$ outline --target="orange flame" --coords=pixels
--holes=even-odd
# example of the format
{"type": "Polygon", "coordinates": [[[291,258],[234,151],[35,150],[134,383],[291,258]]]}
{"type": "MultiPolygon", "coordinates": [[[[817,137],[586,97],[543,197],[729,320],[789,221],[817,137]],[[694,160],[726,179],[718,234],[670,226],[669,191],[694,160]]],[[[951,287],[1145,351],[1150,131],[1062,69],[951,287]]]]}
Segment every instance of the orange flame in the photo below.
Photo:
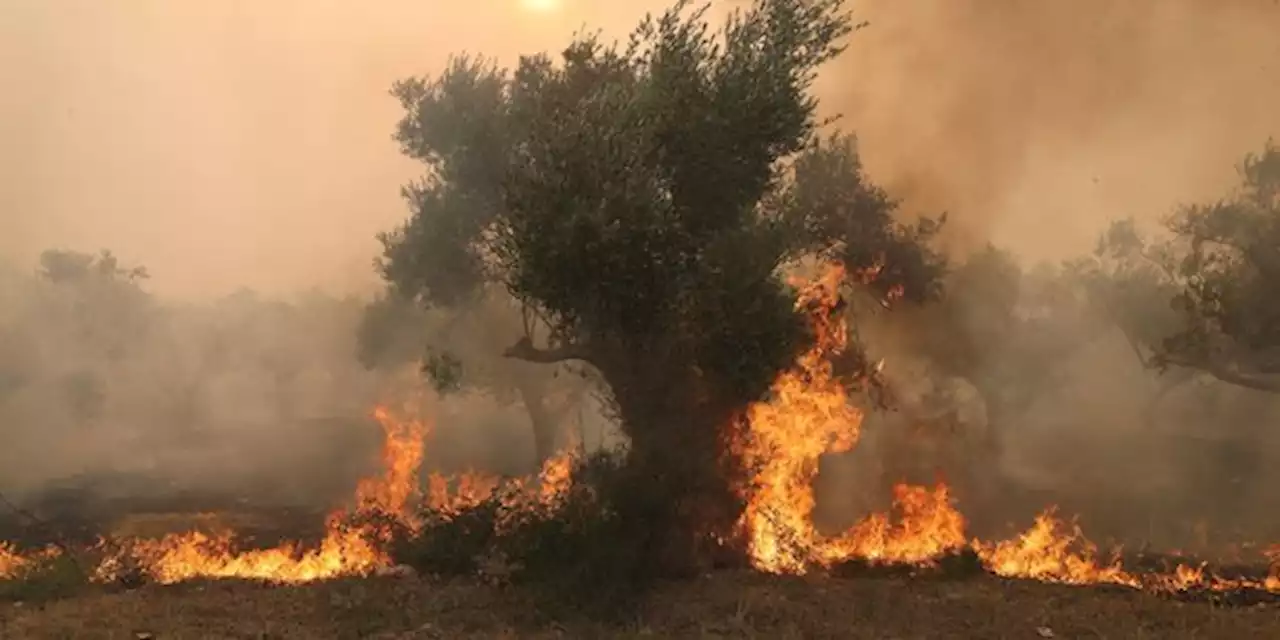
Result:
{"type": "Polygon", "coordinates": [[[894,505],[899,514],[896,524],[887,514],[873,514],[842,535],[828,542],[819,549],[823,564],[831,564],[856,558],[885,563],[926,564],[941,556],[964,548],[966,544],[964,517],[952,506],[948,488],[940,484],[933,489],[907,485],[896,485],[894,505]]]}
{"type": "Polygon", "coordinates": [[[301,551],[295,544],[287,544],[274,548],[236,553],[231,534],[212,536],[197,532],[168,536],[159,540],[138,540],[130,544],[129,553],[132,560],[145,568],[157,582],[168,584],[199,578],[232,578],[255,579],[279,583],[298,583],[347,575],[366,574],[387,564],[387,558],[372,544],[366,531],[342,529],[331,523],[327,534],[316,550],[301,551]]]}
{"type": "Polygon", "coordinates": [[[975,549],[992,572],[1002,576],[1031,578],[1044,581],[1073,584],[1108,583],[1136,585],[1137,581],[1121,569],[1118,562],[1100,564],[1096,559],[1096,547],[1087,541],[1077,527],[1065,532],[1064,527],[1054,516],[1053,510],[1041,514],[1030,529],[1015,539],[992,544],[974,543],[975,549]],[[1072,552],[1073,545],[1083,547],[1081,552],[1072,552]]]}
{"type": "Polygon", "coordinates": [[[1208,574],[1201,568],[1180,564],[1170,574],[1139,577],[1124,570],[1117,561],[1101,562],[1096,549],[1073,524],[1070,528],[1057,520],[1053,508],[1040,515],[1031,528],[1015,539],[993,543],[965,540],[965,520],[953,505],[945,484],[932,489],[902,485],[895,487],[894,514],[873,514],[841,535],[827,538],[819,535],[811,518],[815,503],[813,487],[821,454],[847,451],[856,444],[862,415],[850,405],[844,386],[833,376],[829,357],[847,348],[847,332],[842,319],[832,313],[839,301],[838,287],[846,272],[839,266],[829,266],[820,277],[801,287],[796,308],[809,310],[816,344],[775,380],[770,400],[749,407],[747,435],[733,449],[755,474],[746,491],[747,505],[741,522],[752,564],[764,572],[797,574],[855,559],[884,563],[929,564],[948,553],[970,548],[993,574],[1069,584],[1109,583],[1128,586],[1178,590],[1252,588],[1280,591],[1280,546],[1272,550],[1272,574],[1264,581],[1230,580],[1208,574]]]}
{"type": "MultiPolygon", "coordinates": [[[[159,583],[172,583],[198,578],[248,578],[280,583],[298,583],[349,575],[363,575],[388,567],[391,561],[377,543],[387,541],[391,532],[375,524],[349,525],[349,512],[338,510],[327,519],[325,537],[315,549],[305,550],[292,543],[269,549],[237,552],[231,533],[208,534],[197,532],[170,535],[158,540],[134,540],[126,547],[127,558],[115,557],[98,569],[99,578],[108,578],[127,560],[143,568],[159,583]]],[[[420,496],[418,481],[424,450],[424,438],[430,430],[420,420],[396,420],[385,407],[378,407],[373,414],[384,430],[383,476],[362,480],[356,491],[356,514],[389,516],[413,530],[422,525],[413,510],[423,499],[429,508],[454,514],[489,499],[501,484],[497,478],[477,473],[462,474],[450,488],[450,479],[436,474],[429,476],[426,496],[420,496]]],[[[546,461],[537,490],[524,489],[508,508],[528,508],[532,505],[553,505],[568,489],[572,458],[566,453],[546,461]]]]}
{"type": "MultiPolygon", "coordinates": [[[[234,537],[229,531],[211,534],[196,532],[169,535],[157,540],[134,540],[125,546],[128,561],[143,568],[159,583],[174,583],[200,577],[256,579],[282,583],[296,583],[347,575],[366,574],[389,565],[389,560],[375,542],[387,539],[389,532],[372,524],[351,527],[346,524],[348,513],[341,510],[330,515],[326,522],[326,534],[316,549],[304,550],[292,542],[269,549],[235,552],[234,537]]],[[[418,420],[395,420],[386,408],[378,407],[373,414],[385,433],[383,453],[384,475],[360,482],[356,493],[358,514],[391,516],[410,527],[416,525],[410,507],[418,492],[418,473],[422,460],[427,426],[418,420]]],[[[116,558],[98,569],[99,577],[106,577],[124,560],[116,558]]]]}
{"type": "Polygon", "coordinates": [[[418,420],[395,420],[386,407],[377,407],[373,414],[383,429],[385,438],[383,451],[384,475],[380,478],[372,478],[361,481],[357,488],[357,506],[361,511],[387,514],[408,518],[411,502],[418,494],[418,475],[424,456],[425,438],[428,432],[426,425],[418,420]]]}
{"type": "Polygon", "coordinates": [[[1270,571],[1268,576],[1265,581],[1264,586],[1268,591],[1280,592],[1280,544],[1271,547],[1266,554],[1271,563],[1270,571]]]}
{"type": "Polygon", "coordinates": [[[818,460],[824,453],[850,450],[857,441],[862,414],[849,404],[846,391],[832,371],[828,355],[843,350],[848,342],[845,323],[827,313],[837,302],[844,271],[833,267],[817,280],[801,288],[796,309],[817,308],[811,319],[817,340],[814,346],[800,357],[792,369],[780,375],[772,387],[772,399],[749,407],[747,437],[734,448],[748,468],[754,470],[754,478],[747,490],[747,505],[741,522],[753,564],[761,570],[777,573],[803,573],[809,564],[818,536],[811,517],[815,504],[813,481],[818,471],[818,460]]]}

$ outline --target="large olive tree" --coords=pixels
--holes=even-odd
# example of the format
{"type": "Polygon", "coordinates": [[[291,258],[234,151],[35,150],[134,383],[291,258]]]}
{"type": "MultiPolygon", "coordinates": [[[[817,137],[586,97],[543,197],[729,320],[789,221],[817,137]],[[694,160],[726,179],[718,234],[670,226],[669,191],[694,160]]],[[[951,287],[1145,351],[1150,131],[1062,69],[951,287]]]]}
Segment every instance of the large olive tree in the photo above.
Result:
{"type": "Polygon", "coordinates": [[[722,538],[738,517],[735,483],[743,478],[724,446],[745,406],[763,396],[771,382],[806,344],[807,327],[781,272],[786,265],[808,255],[838,260],[892,298],[927,292],[906,279],[936,270],[937,257],[916,245],[936,230],[936,223],[901,225],[892,220],[893,202],[865,182],[851,138],[821,138],[810,85],[819,66],[838,54],[854,26],[839,0],[758,0],[712,32],[702,12],[683,2],[638,26],[625,46],[608,46],[589,36],[577,37],[557,60],[545,55],[525,56],[512,72],[472,58],[457,58],[441,75],[401,81],[392,91],[406,110],[396,135],[404,153],[426,166],[422,180],[404,189],[413,214],[403,226],[383,236],[382,273],[398,295],[432,306],[462,306],[501,287],[525,317],[524,334],[504,351],[507,357],[538,364],[578,363],[592,369],[607,386],[629,442],[628,466],[660,500],[635,508],[644,525],[662,533],[662,546],[687,562],[711,537],[722,538]]]}

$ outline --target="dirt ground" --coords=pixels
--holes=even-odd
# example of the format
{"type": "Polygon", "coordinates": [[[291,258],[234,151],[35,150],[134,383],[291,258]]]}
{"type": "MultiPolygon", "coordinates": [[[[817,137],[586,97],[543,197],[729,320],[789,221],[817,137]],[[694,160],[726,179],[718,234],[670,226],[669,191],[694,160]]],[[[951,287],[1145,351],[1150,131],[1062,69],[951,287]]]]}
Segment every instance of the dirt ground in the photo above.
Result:
{"type": "Polygon", "coordinates": [[[555,624],[544,619],[520,592],[467,583],[435,583],[410,577],[349,580],[294,587],[276,587],[228,582],[145,588],[129,592],[92,594],[42,604],[0,603],[0,639],[200,639],[483,638],[846,638],[859,639],[1012,638],[1221,639],[1280,638],[1280,609],[1273,605],[1229,608],[1203,603],[1180,602],[1124,590],[1068,587],[982,578],[964,581],[915,581],[884,579],[781,579],[758,575],[725,573],[659,592],[635,622],[607,625],[583,621],[555,624]]]}

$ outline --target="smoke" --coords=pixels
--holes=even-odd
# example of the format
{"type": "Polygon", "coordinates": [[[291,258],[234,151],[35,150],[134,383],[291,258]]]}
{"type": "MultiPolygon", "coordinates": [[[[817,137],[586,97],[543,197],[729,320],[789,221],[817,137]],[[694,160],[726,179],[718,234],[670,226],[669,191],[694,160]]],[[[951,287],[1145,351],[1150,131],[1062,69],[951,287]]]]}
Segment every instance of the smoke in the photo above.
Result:
{"type": "MultiPolygon", "coordinates": [[[[1280,131],[1280,40],[1280,5],[1270,0],[1213,2],[1191,0],[1018,2],[1010,0],[865,0],[854,5],[856,15],[870,24],[853,37],[848,53],[819,79],[823,109],[844,129],[856,131],[869,175],[902,201],[905,215],[949,213],[948,250],[958,264],[990,242],[1018,258],[1025,276],[1015,291],[1024,310],[1038,304],[1032,268],[1086,254],[1110,220],[1129,216],[1152,226],[1182,203],[1216,201],[1236,186],[1236,163],[1280,131]]],[[[997,325],[999,300],[984,299],[982,291],[952,291],[981,311],[953,318],[911,311],[859,321],[874,355],[886,358],[886,373],[915,400],[939,387],[984,387],[989,396],[1004,392],[993,382],[1020,358],[1037,357],[1036,341],[1056,340],[1072,347],[1038,359],[1038,367],[1053,372],[1040,382],[1012,379],[1007,386],[1030,385],[1029,398],[1014,415],[996,415],[991,397],[964,439],[979,440],[982,430],[997,429],[1003,445],[998,455],[966,456],[964,444],[901,435],[920,420],[901,414],[869,416],[864,445],[848,462],[829,464],[827,499],[843,514],[884,506],[836,486],[871,486],[882,495],[890,478],[932,481],[911,464],[893,460],[894,449],[956,482],[998,457],[1003,482],[990,513],[977,514],[995,524],[1027,516],[1037,506],[1057,501],[1103,536],[1182,547],[1273,538],[1280,533],[1266,505],[1280,457],[1280,443],[1267,427],[1280,413],[1276,398],[1175,372],[1161,378],[1142,367],[1123,335],[1083,315],[1022,337],[997,325]],[[958,377],[940,362],[960,344],[984,356],[986,363],[958,377]],[[950,330],[949,347],[928,346],[922,334],[950,330]],[[1175,379],[1187,381],[1160,396],[1175,379]]],[[[951,391],[953,412],[968,411],[966,393],[951,391]]]]}
{"type": "MultiPolygon", "coordinates": [[[[162,466],[169,475],[220,487],[265,469],[310,470],[316,479],[331,472],[329,448],[361,460],[376,447],[377,427],[359,424],[385,380],[356,362],[354,336],[363,302],[379,285],[369,263],[377,248],[374,235],[406,217],[397,189],[420,170],[400,157],[389,137],[399,113],[385,91],[397,78],[439,70],[451,52],[484,53],[511,64],[518,53],[557,49],[583,24],[620,36],[644,13],[668,6],[665,0],[628,3],[568,2],[560,13],[519,14],[514,2],[460,3],[388,0],[369,7],[336,0],[197,3],[15,0],[0,28],[1,81],[12,90],[0,102],[0,252],[10,260],[4,279],[0,426],[6,430],[0,485],[31,487],[77,473],[162,466]],[[144,327],[127,338],[124,356],[84,350],[74,323],[86,319],[29,272],[40,252],[52,246],[108,247],[149,268],[144,327]],[[96,428],[84,429],[77,407],[96,410],[96,428]],[[215,434],[195,445],[196,421],[215,434]],[[246,286],[260,295],[231,295],[246,286]]],[[[1271,0],[1045,0],[859,0],[851,6],[869,24],[818,81],[823,110],[858,135],[867,170],[913,214],[951,213],[948,247],[958,261],[989,241],[1018,255],[1023,267],[1082,254],[1110,219],[1131,215],[1152,223],[1179,203],[1215,199],[1232,185],[1234,163],[1280,129],[1280,6],[1271,0]]],[[[1157,415],[1162,436],[1150,436],[1146,411],[1159,383],[1137,365],[1125,341],[1111,333],[1044,365],[1060,372],[1019,415],[987,419],[1008,438],[1001,462],[1010,478],[1089,512],[1124,490],[1156,502],[1199,491],[1202,503],[1264,483],[1201,488],[1204,441],[1243,422],[1265,424],[1277,411],[1273,400],[1198,382],[1172,393],[1157,415]],[[1086,467],[1093,483],[1074,492],[1086,467]]],[[[495,442],[524,456],[529,429],[519,405],[469,397],[440,402],[438,428],[460,430],[458,449],[477,456],[495,442]]],[[[908,385],[931,356],[908,336],[872,341],[890,373],[908,385]]],[[[957,325],[956,339],[994,350],[987,318],[975,314],[957,325]]],[[[1195,507],[1175,506],[1158,521],[1172,528],[1198,516],[1195,507]]],[[[1094,329],[1083,322],[1055,330],[1083,341],[1094,329]]],[[[873,435],[858,455],[879,456],[873,435]]],[[[462,355],[490,358],[503,344],[462,355]]],[[[921,326],[891,319],[907,335],[921,326]]],[[[1006,355],[1023,347],[998,344],[1006,355]]]]}
{"type": "MultiPolygon", "coordinates": [[[[365,416],[387,387],[425,393],[437,438],[453,452],[431,464],[503,469],[532,460],[532,437],[521,405],[472,396],[431,399],[415,372],[369,372],[357,361],[354,341],[362,306],[380,286],[371,263],[378,250],[374,234],[392,228],[408,215],[398,189],[421,169],[400,157],[391,138],[399,106],[386,92],[398,78],[440,70],[449,54],[467,51],[496,57],[510,65],[520,53],[555,49],[586,22],[620,35],[645,11],[666,5],[655,1],[618,12],[584,3],[562,14],[522,14],[514,1],[472,4],[391,0],[367,8],[333,0],[191,3],[15,0],[6,4],[0,27],[0,79],[11,88],[0,104],[0,263],[5,264],[0,345],[0,425],[6,437],[0,456],[0,490],[38,491],[82,477],[107,492],[104,476],[157,478],[194,491],[273,493],[264,501],[321,501],[348,493],[355,475],[375,464],[381,433],[365,416]],[[75,335],[82,315],[47,300],[61,296],[31,273],[41,252],[54,246],[91,251],[104,247],[148,269],[146,326],[127,338],[122,356],[108,356],[75,335]]],[[[507,345],[494,343],[477,355],[486,359],[507,345]]]]}
{"type": "Polygon", "coordinates": [[[377,380],[354,360],[354,328],[362,308],[361,301],[311,293],[288,300],[265,299],[247,291],[208,302],[183,304],[148,294],[145,279],[138,279],[107,257],[50,251],[38,270],[11,269],[5,276],[5,314],[0,325],[0,422],[4,427],[4,459],[0,464],[0,489],[25,493],[53,485],[88,486],[109,495],[116,481],[149,478],[153,497],[169,490],[176,493],[246,491],[265,502],[327,500],[327,490],[345,490],[376,458],[380,434],[364,419],[376,398],[377,380]],[[70,268],[49,268],[56,259],[70,268]]]}
{"type": "Polygon", "coordinates": [[[1087,250],[1108,219],[1130,215],[1153,221],[1181,202],[1219,197],[1234,178],[1233,167],[1245,152],[1256,150],[1267,137],[1280,135],[1280,42],[1271,36],[1280,25],[1280,6],[1270,0],[1143,0],[1119,3],[1101,0],[1028,2],[1012,0],[864,0],[853,4],[857,16],[870,24],[852,38],[849,52],[823,76],[820,89],[827,112],[843,114],[842,126],[858,132],[869,172],[915,212],[952,212],[958,249],[972,249],[990,241],[1032,260],[1063,258],[1087,250]]]}
{"type": "Polygon", "coordinates": [[[462,52],[492,56],[509,65],[522,53],[559,50],[585,24],[620,37],[647,11],[666,7],[665,0],[626,3],[622,9],[583,0],[567,2],[562,13],[522,13],[516,0],[461,4],[429,0],[384,0],[368,7],[338,0],[188,3],[13,0],[6,2],[0,28],[0,82],[12,88],[0,102],[0,140],[0,254],[27,265],[49,246],[109,247],[152,268],[154,292],[165,296],[208,300],[247,286],[268,295],[288,295],[314,287],[336,294],[369,294],[378,286],[369,262],[378,249],[374,235],[395,226],[406,214],[398,189],[421,169],[399,155],[391,138],[400,106],[387,94],[394,80],[442,69],[449,55],[462,52]]]}

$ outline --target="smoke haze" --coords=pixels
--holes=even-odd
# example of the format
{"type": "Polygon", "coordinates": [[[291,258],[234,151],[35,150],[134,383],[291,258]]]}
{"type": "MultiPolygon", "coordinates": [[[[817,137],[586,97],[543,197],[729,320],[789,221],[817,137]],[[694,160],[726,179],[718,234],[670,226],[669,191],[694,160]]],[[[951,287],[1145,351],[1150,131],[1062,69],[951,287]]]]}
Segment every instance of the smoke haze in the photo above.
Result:
{"type": "Polygon", "coordinates": [[[1012,0],[866,0],[854,5],[871,25],[854,37],[850,50],[823,79],[824,104],[845,115],[845,125],[858,132],[869,172],[915,210],[952,212],[966,246],[992,241],[1030,260],[1060,259],[1089,249],[1107,220],[1127,215],[1153,221],[1181,203],[1218,197],[1233,183],[1235,164],[1269,136],[1280,136],[1280,41],[1272,35],[1280,28],[1280,5],[1270,0],[1147,0],[1119,3],[1102,0],[1027,2],[1012,0]]]}
{"type": "MultiPolygon", "coordinates": [[[[115,382],[108,406],[131,407],[156,429],[171,427],[142,393],[185,376],[194,338],[215,335],[200,323],[228,317],[227,296],[246,286],[269,299],[291,299],[315,288],[336,306],[305,324],[275,325],[268,337],[249,338],[266,314],[224,334],[248,353],[291,339],[284,360],[308,363],[316,377],[301,392],[316,416],[356,416],[375,399],[376,381],[354,361],[354,295],[366,297],[379,286],[370,264],[379,247],[373,236],[406,218],[398,187],[418,173],[389,139],[399,110],[386,91],[397,78],[438,71],[452,52],[482,53],[512,64],[519,53],[558,49],[583,24],[621,37],[645,11],[663,10],[666,0],[614,3],[567,0],[559,13],[522,12],[514,0],[462,3],[433,0],[223,2],[10,0],[0,12],[0,221],[0,253],[17,283],[45,249],[109,250],[152,273],[145,285],[169,311],[163,323],[179,336],[148,347],[115,382]]],[[[1087,252],[1108,220],[1129,215],[1153,222],[1179,203],[1216,198],[1232,185],[1234,163],[1280,129],[1280,5],[1271,0],[1053,0],[863,0],[852,7],[869,24],[819,80],[824,112],[843,114],[840,127],[857,132],[868,171],[913,213],[951,212],[950,247],[958,257],[990,241],[1014,252],[1028,264],[1087,252]]],[[[1154,388],[1149,373],[1135,370],[1126,344],[1113,340],[1072,358],[1067,385],[1047,391],[1012,446],[1024,467],[1040,467],[1071,433],[1095,460],[1139,425],[1139,410],[1154,388]]],[[[270,423],[281,419],[261,365],[244,366],[201,381],[201,392],[223,422],[270,423]]],[[[37,393],[4,420],[67,426],[72,417],[40,413],[52,400],[37,393]]],[[[47,348],[32,356],[61,381],[72,357],[46,332],[47,348]]],[[[517,411],[495,433],[527,438],[517,411]]],[[[1176,465],[1155,451],[1148,474],[1176,473],[1176,465]]],[[[459,404],[448,415],[462,423],[483,410],[459,404]]],[[[1274,416],[1274,402],[1259,400],[1258,416],[1274,416]]],[[[1193,420],[1200,426],[1223,418],[1206,414],[1193,420]]],[[[1129,482],[1115,474],[1097,482],[1129,482]]]]}
{"type": "MultiPolygon", "coordinates": [[[[22,264],[48,246],[114,250],[152,268],[158,293],[208,297],[246,286],[275,293],[316,286],[343,292],[367,290],[374,280],[368,268],[375,233],[404,218],[397,188],[417,170],[398,156],[389,135],[398,113],[386,90],[399,77],[437,70],[453,52],[479,52],[510,63],[521,52],[554,50],[584,24],[621,36],[642,14],[667,6],[656,0],[616,5],[572,0],[558,13],[521,12],[515,0],[457,5],[435,1],[385,0],[361,7],[336,0],[202,3],[14,0],[0,29],[0,78],[10,90],[0,104],[3,233],[0,250],[22,264]]],[[[849,53],[828,70],[820,86],[826,110],[845,114],[844,126],[860,133],[869,170],[915,210],[952,212],[966,245],[992,240],[1030,258],[1059,257],[1088,246],[1104,220],[1115,215],[1160,216],[1174,203],[1216,194],[1229,182],[1233,162],[1280,128],[1274,105],[1280,94],[1280,6],[1270,0],[1105,2],[919,1],[864,0],[852,6],[871,26],[853,37],[849,53]]]]}

